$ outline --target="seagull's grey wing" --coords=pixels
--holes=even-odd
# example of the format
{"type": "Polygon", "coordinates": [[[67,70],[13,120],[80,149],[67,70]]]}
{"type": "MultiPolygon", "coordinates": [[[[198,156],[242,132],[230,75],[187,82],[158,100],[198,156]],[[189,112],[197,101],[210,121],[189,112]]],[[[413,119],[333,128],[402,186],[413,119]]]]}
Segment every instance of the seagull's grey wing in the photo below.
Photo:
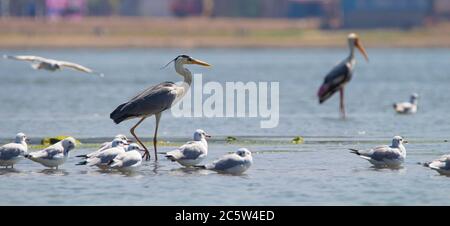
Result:
{"type": "Polygon", "coordinates": [[[395,159],[399,158],[400,155],[399,150],[391,148],[392,147],[386,146],[378,146],[373,149],[371,154],[370,157],[375,160],[380,161],[381,161],[384,159],[395,159]]]}
{"type": "Polygon", "coordinates": [[[0,148],[0,160],[8,160],[12,158],[14,158],[20,155],[24,150],[24,148],[19,144],[7,144],[1,147],[0,148]]]}
{"type": "Polygon", "coordinates": [[[101,73],[96,72],[91,69],[81,65],[75,63],[64,61],[56,61],[58,65],[65,67],[66,67],[80,71],[87,73],[88,73],[99,74],[97,75],[103,76],[103,74],[101,73]]]}
{"type": "Polygon", "coordinates": [[[129,101],[119,106],[110,114],[110,118],[114,120],[117,123],[127,119],[136,117],[152,115],[159,113],[171,107],[177,95],[176,90],[176,85],[171,82],[166,82],[150,87],[142,92],[138,95],[133,98],[129,101]]]}
{"type": "Polygon", "coordinates": [[[205,153],[201,143],[199,142],[193,142],[186,144],[181,147],[180,146],[180,150],[183,155],[181,158],[182,159],[188,159],[186,160],[193,159],[197,159],[197,158],[205,153]]]}
{"type": "Polygon", "coordinates": [[[226,155],[219,159],[215,161],[211,164],[206,166],[208,169],[212,169],[221,171],[224,170],[240,165],[244,163],[244,160],[235,154],[229,154],[231,155],[226,155]]]}
{"type": "Polygon", "coordinates": [[[44,151],[48,154],[42,156],[41,158],[47,159],[51,159],[60,158],[64,157],[64,151],[61,146],[55,146],[42,150],[44,151]]]}
{"type": "Polygon", "coordinates": [[[128,167],[133,166],[137,164],[142,161],[142,157],[140,153],[136,151],[129,151],[131,152],[126,152],[118,155],[117,157],[112,160],[114,161],[111,165],[111,167],[128,167]]]}
{"type": "Polygon", "coordinates": [[[4,55],[4,58],[7,59],[19,60],[23,61],[40,62],[44,62],[48,60],[45,58],[40,57],[36,56],[26,55],[20,56],[16,56],[4,55]]]}

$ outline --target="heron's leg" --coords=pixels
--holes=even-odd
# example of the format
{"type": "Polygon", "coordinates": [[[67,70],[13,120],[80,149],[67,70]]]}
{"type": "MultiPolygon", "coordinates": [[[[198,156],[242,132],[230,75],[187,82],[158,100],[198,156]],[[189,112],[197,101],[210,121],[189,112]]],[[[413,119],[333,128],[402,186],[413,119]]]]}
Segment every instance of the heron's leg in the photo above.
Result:
{"type": "Polygon", "coordinates": [[[141,120],[139,120],[137,124],[130,129],[130,132],[140,145],[144,148],[145,152],[143,156],[144,159],[144,157],[148,158],[150,157],[148,149],[146,147],[136,135],[135,133],[135,129],[146,119],[146,117],[142,117],[144,118],[141,118],[141,120]]]}
{"type": "Polygon", "coordinates": [[[344,118],[345,120],[346,116],[345,112],[344,97],[344,87],[341,87],[340,90],[340,111],[342,118],[344,118]]]}
{"type": "Polygon", "coordinates": [[[161,113],[159,113],[155,115],[156,123],[155,131],[153,140],[154,150],[155,157],[155,161],[157,161],[157,134],[160,120],[161,116],[161,113]]]}

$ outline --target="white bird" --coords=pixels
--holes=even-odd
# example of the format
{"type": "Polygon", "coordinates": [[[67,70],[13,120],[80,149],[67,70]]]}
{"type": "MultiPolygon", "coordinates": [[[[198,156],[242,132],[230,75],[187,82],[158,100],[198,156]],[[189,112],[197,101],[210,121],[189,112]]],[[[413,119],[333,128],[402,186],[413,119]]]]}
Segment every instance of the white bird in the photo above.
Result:
{"type": "Polygon", "coordinates": [[[138,151],[142,151],[138,145],[134,143],[132,143],[127,147],[127,151],[118,155],[108,164],[110,168],[115,169],[117,169],[121,171],[132,171],[138,168],[142,163],[142,155],[138,151]]]}
{"type": "Polygon", "coordinates": [[[32,68],[37,69],[35,70],[42,69],[54,72],[55,71],[60,70],[64,67],[70,68],[76,70],[87,73],[95,74],[101,76],[99,77],[104,77],[104,74],[96,72],[88,68],[78,64],[70,62],[62,61],[51,59],[43,58],[43,57],[27,55],[21,56],[14,56],[4,55],[3,57],[6,59],[10,59],[23,61],[27,61],[31,62],[31,64],[32,68]]]}
{"type": "Polygon", "coordinates": [[[180,164],[187,167],[194,166],[198,164],[207,156],[208,150],[208,146],[206,138],[212,137],[206,133],[206,132],[200,129],[197,129],[194,134],[193,140],[186,143],[177,149],[166,153],[166,156],[169,160],[178,162],[180,164]]]}
{"type": "Polygon", "coordinates": [[[409,143],[400,136],[395,136],[392,141],[391,146],[386,145],[382,146],[378,146],[372,149],[368,150],[363,150],[350,149],[352,153],[359,155],[362,158],[367,160],[371,163],[377,167],[391,167],[396,168],[400,166],[404,161],[406,157],[406,150],[403,144],[409,143]]]}
{"type": "Polygon", "coordinates": [[[27,143],[28,139],[24,133],[18,133],[15,138],[15,139],[14,143],[9,143],[4,145],[0,147],[0,166],[5,166],[7,169],[9,165],[12,169],[16,163],[23,158],[21,157],[25,155],[26,155],[28,150],[27,143]]]}
{"type": "Polygon", "coordinates": [[[251,153],[248,149],[244,148],[240,148],[234,153],[225,155],[211,163],[204,166],[195,166],[201,168],[211,170],[221,173],[237,174],[241,174],[250,168],[253,163],[253,159],[251,153]]]}
{"type": "Polygon", "coordinates": [[[410,98],[410,102],[406,102],[394,103],[393,106],[395,111],[400,114],[413,114],[417,112],[418,98],[419,97],[418,94],[414,93],[415,94],[412,94],[410,98]]]}
{"type": "Polygon", "coordinates": [[[54,168],[58,169],[58,166],[64,164],[69,156],[69,152],[76,147],[76,140],[72,137],[67,137],[61,141],[48,147],[43,150],[29,153],[25,157],[33,161],[41,164],[47,167],[54,168]]]}
{"type": "Polygon", "coordinates": [[[102,169],[107,169],[109,168],[108,164],[118,155],[125,152],[126,148],[124,144],[124,141],[118,138],[116,138],[113,142],[115,147],[110,148],[91,156],[87,158],[83,161],[75,165],[79,165],[96,166],[99,168],[102,169]]]}
{"type": "Polygon", "coordinates": [[[440,174],[449,176],[450,174],[450,154],[448,154],[440,157],[440,158],[424,164],[424,166],[437,171],[440,174]]]}
{"type": "Polygon", "coordinates": [[[88,154],[84,155],[79,155],[75,157],[86,158],[84,159],[97,155],[105,150],[118,146],[120,144],[124,144],[122,145],[127,146],[129,141],[127,137],[125,135],[119,134],[115,136],[115,138],[110,142],[106,142],[102,144],[98,150],[88,154]]]}

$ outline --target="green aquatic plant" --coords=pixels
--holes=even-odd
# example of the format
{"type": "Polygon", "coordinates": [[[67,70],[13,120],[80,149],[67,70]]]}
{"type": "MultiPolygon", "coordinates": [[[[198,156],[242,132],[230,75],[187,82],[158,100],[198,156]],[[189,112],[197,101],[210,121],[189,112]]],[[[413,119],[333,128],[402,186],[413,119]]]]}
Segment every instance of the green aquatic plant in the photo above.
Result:
{"type": "Polygon", "coordinates": [[[304,138],[300,136],[297,136],[293,138],[291,142],[294,144],[303,144],[304,142],[304,138]]]}
{"type": "MultiPolygon", "coordinates": [[[[47,137],[42,139],[41,141],[41,145],[46,146],[52,145],[61,141],[62,140],[63,140],[68,137],[70,136],[57,136],[55,137],[47,137]]],[[[76,140],[76,144],[79,145],[82,143],[78,140],[76,140]]]]}
{"type": "Polygon", "coordinates": [[[226,136],[226,141],[227,143],[231,143],[237,141],[237,138],[236,137],[228,136],[227,138],[226,136]]]}

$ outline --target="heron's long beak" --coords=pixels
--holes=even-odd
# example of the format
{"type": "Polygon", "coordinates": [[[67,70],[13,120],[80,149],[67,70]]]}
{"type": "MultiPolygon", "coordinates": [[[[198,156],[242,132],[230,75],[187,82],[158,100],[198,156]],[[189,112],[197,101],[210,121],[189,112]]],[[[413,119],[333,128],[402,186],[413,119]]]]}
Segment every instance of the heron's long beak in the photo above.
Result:
{"type": "Polygon", "coordinates": [[[368,63],[369,61],[369,59],[366,51],[364,47],[359,39],[358,38],[355,42],[355,45],[358,49],[363,55],[365,58],[368,63]]]}
{"type": "Polygon", "coordinates": [[[195,64],[208,67],[211,66],[211,65],[205,62],[195,59],[194,60],[193,58],[192,63],[195,64]]]}

